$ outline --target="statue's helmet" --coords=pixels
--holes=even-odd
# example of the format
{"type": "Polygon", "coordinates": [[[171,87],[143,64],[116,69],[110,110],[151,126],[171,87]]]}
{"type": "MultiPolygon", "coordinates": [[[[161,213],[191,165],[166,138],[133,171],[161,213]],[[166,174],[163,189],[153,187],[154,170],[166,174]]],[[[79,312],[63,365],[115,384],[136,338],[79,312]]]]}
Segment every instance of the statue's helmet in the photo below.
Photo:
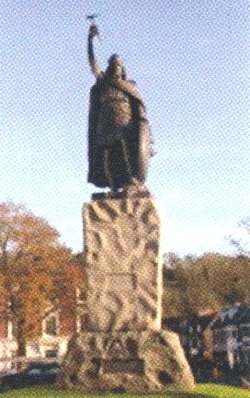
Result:
{"type": "Polygon", "coordinates": [[[108,64],[108,66],[106,70],[106,74],[111,77],[119,77],[125,80],[126,78],[125,68],[124,67],[121,59],[117,54],[113,54],[109,59],[108,64]]]}

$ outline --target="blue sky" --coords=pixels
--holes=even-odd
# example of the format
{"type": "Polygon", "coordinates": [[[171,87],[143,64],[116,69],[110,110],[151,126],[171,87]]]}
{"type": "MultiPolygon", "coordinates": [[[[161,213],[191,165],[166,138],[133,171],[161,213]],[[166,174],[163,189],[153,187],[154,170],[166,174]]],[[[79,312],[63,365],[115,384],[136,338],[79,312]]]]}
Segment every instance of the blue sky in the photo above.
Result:
{"type": "Polygon", "coordinates": [[[94,81],[89,69],[86,54],[87,24],[85,14],[94,12],[99,14],[98,23],[102,43],[96,43],[96,55],[102,67],[106,68],[108,57],[114,52],[119,54],[124,60],[128,77],[136,81],[138,89],[144,98],[153,135],[156,154],[150,164],[147,185],[159,204],[162,220],[162,251],[175,251],[181,254],[200,254],[207,251],[231,252],[231,248],[224,238],[230,234],[245,239],[244,232],[237,227],[237,222],[249,214],[249,128],[247,115],[249,82],[249,14],[247,0],[167,0],[136,1],[23,0],[2,0],[3,29],[2,33],[3,53],[3,103],[1,121],[1,159],[0,200],[12,199],[16,203],[26,204],[36,215],[43,216],[61,233],[62,241],[75,252],[82,249],[82,232],[81,207],[97,189],[86,182],[87,166],[87,127],[89,90],[94,81]]]}

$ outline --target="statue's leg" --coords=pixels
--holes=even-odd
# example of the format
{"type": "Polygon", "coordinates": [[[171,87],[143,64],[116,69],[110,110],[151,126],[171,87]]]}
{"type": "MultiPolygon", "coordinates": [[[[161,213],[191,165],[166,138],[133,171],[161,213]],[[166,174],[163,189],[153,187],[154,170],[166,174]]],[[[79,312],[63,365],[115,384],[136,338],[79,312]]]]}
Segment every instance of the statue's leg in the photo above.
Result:
{"type": "Polygon", "coordinates": [[[109,163],[109,150],[108,148],[104,148],[104,172],[108,182],[109,186],[113,191],[114,187],[114,182],[112,176],[111,172],[110,174],[109,163]]]}
{"type": "Polygon", "coordinates": [[[133,175],[130,163],[128,150],[127,147],[125,140],[121,140],[122,147],[124,158],[126,165],[127,171],[130,178],[131,180],[133,176],[133,175]]]}

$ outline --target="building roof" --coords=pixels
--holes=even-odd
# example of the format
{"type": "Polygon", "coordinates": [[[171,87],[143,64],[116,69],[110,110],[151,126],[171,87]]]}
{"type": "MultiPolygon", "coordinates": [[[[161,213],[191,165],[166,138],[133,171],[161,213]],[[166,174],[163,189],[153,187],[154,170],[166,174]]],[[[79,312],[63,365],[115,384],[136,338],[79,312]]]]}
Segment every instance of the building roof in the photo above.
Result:
{"type": "Polygon", "coordinates": [[[234,307],[231,307],[226,310],[221,312],[218,316],[212,327],[212,329],[217,329],[226,327],[231,326],[237,326],[240,324],[250,324],[250,306],[249,306],[245,304],[241,304],[234,307]]]}

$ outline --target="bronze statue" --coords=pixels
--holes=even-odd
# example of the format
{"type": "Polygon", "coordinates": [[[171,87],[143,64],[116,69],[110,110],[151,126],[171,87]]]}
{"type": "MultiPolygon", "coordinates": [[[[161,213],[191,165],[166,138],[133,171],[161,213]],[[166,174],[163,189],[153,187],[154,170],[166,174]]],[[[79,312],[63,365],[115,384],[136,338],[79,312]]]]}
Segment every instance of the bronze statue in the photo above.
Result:
{"type": "Polygon", "coordinates": [[[115,54],[110,57],[107,69],[104,73],[100,68],[94,56],[93,44],[93,40],[95,36],[99,35],[96,25],[91,15],[91,21],[88,39],[88,57],[91,69],[96,79],[96,84],[91,88],[90,99],[89,124],[89,149],[88,153],[89,165],[88,181],[99,187],[110,187],[112,191],[116,191],[127,186],[132,183],[138,182],[144,183],[146,176],[148,161],[152,155],[151,142],[151,136],[146,116],[144,103],[137,90],[134,83],[126,79],[126,75],[124,67],[119,57],[115,54]]]}

